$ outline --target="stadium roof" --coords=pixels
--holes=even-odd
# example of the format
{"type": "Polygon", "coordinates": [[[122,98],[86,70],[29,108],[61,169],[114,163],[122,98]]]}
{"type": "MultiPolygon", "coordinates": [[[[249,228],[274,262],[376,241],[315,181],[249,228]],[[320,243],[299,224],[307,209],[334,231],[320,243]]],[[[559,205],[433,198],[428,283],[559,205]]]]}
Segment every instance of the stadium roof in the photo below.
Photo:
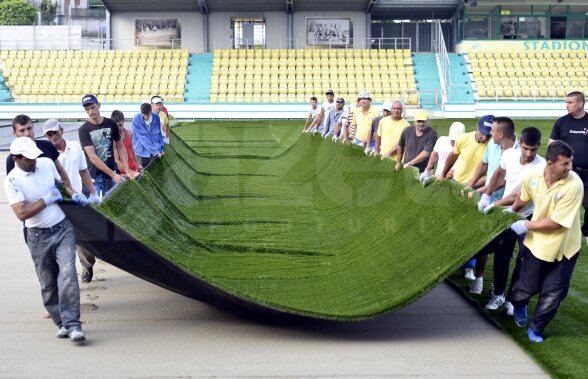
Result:
{"type": "Polygon", "coordinates": [[[101,0],[109,12],[140,11],[146,10],[177,12],[194,11],[199,11],[203,13],[235,11],[245,12],[290,11],[319,11],[338,10],[370,12],[374,15],[396,17],[409,15],[414,16],[418,15],[438,18],[449,17],[454,13],[460,0],[355,0],[258,0],[254,2],[227,0],[168,0],[164,2],[160,0],[101,0]]]}

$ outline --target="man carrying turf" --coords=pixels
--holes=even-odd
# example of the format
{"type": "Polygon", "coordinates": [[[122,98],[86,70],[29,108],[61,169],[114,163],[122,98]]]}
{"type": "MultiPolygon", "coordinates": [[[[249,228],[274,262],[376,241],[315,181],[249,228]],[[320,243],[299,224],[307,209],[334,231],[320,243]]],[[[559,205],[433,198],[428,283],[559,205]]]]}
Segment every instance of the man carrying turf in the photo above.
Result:
{"type": "Polygon", "coordinates": [[[514,316],[516,324],[521,327],[525,327],[527,322],[527,306],[531,297],[540,294],[527,335],[532,342],[542,342],[545,328],[554,317],[562,301],[567,295],[572,274],[577,261],[581,245],[580,210],[584,194],[584,187],[580,178],[573,170],[573,149],[563,141],[554,141],[547,147],[546,158],[547,164],[545,168],[536,170],[524,177],[520,193],[512,207],[515,212],[526,206],[532,201],[534,205],[534,212],[531,221],[521,220],[512,224],[511,229],[519,235],[527,232],[522,249],[522,258],[519,278],[514,285],[510,298],[514,308],[514,316]]]}

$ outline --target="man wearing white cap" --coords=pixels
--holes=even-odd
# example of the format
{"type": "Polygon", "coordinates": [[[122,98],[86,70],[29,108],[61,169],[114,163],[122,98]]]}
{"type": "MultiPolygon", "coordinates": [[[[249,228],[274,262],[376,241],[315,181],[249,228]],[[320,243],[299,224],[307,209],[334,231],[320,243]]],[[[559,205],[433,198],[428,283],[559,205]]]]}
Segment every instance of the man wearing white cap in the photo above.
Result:
{"type": "Polygon", "coordinates": [[[382,160],[396,154],[397,145],[403,130],[410,125],[406,119],[404,119],[402,115],[403,111],[403,104],[399,101],[393,101],[390,105],[390,114],[388,117],[384,117],[380,122],[376,134],[375,156],[381,154],[382,160]]]}
{"type": "Polygon", "coordinates": [[[421,172],[425,169],[429,157],[437,140],[437,132],[428,125],[428,113],[424,110],[416,110],[414,125],[404,129],[398,143],[396,170],[400,170],[402,162],[404,162],[403,167],[414,166],[421,172]]]}
{"type": "Polygon", "coordinates": [[[8,201],[19,220],[23,221],[28,230],[27,242],[36,270],[41,287],[42,298],[47,311],[58,328],[57,338],[69,338],[73,341],[84,341],[85,337],[81,329],[79,292],[75,264],[75,250],[76,244],[73,226],[56,203],[62,200],[62,195],[55,185],[60,177],[52,161],[47,158],[39,157],[42,152],[29,137],[19,137],[12,142],[10,149],[16,167],[5,177],[4,186],[8,201]]]}
{"type": "Polygon", "coordinates": [[[59,121],[55,119],[48,119],[43,125],[43,131],[46,138],[58,151],[60,155],[58,159],[61,164],[69,176],[72,188],[77,194],[82,194],[84,185],[86,187],[86,191],[89,195],[88,201],[93,204],[100,205],[101,201],[95,190],[91,177],[87,168],[87,162],[80,144],[76,141],[71,141],[63,138],[64,130],[59,121]]]}
{"type": "MultiPolygon", "coordinates": [[[[453,122],[450,127],[448,136],[443,136],[439,137],[429,159],[427,166],[419,178],[422,183],[431,176],[431,172],[437,163],[437,167],[435,173],[432,175],[437,175],[441,174],[445,165],[445,162],[450,152],[453,151],[453,147],[455,143],[455,139],[459,136],[465,134],[465,125],[460,122],[453,122]]],[[[455,163],[459,165],[459,160],[455,163]]]]}
{"type": "Polygon", "coordinates": [[[375,142],[371,137],[372,121],[379,116],[379,113],[371,104],[372,99],[367,91],[362,91],[358,96],[358,108],[355,110],[353,115],[356,128],[354,143],[363,146],[365,149],[366,154],[375,147],[375,142]]]}
{"type": "Polygon", "coordinates": [[[158,114],[159,118],[160,118],[161,128],[163,139],[164,144],[169,144],[170,130],[169,123],[169,119],[167,115],[163,110],[163,98],[159,96],[153,96],[151,99],[152,111],[158,114]]]}

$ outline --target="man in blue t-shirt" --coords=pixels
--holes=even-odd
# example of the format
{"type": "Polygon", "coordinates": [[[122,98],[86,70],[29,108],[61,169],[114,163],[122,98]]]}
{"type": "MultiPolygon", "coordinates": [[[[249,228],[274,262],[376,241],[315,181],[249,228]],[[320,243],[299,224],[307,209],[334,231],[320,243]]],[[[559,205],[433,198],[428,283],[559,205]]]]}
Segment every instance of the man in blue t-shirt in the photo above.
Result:
{"type": "Polygon", "coordinates": [[[565,142],[572,147],[574,152],[573,159],[573,166],[574,170],[580,177],[584,185],[584,196],[582,206],[585,210],[584,215],[584,219],[581,230],[588,243],[588,138],[588,113],[584,110],[585,102],[585,98],[582,92],[575,91],[570,93],[566,97],[566,107],[568,114],[558,119],[553,126],[549,141],[549,145],[556,140],[560,140],[565,142]]]}

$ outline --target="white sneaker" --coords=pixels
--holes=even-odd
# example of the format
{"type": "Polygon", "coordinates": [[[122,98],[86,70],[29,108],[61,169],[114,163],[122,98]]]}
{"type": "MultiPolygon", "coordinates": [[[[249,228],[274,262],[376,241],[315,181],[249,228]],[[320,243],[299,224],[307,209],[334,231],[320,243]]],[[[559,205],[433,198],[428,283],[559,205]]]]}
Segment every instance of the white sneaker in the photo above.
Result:
{"type": "Polygon", "coordinates": [[[494,295],[496,296],[492,296],[491,300],[486,304],[485,309],[490,310],[496,310],[503,306],[505,302],[505,298],[504,295],[494,295]]]}
{"type": "Polygon", "coordinates": [[[85,341],[85,337],[84,334],[81,329],[77,328],[76,329],[72,329],[69,333],[69,338],[70,336],[71,341],[78,342],[85,341]]]}
{"type": "Polygon", "coordinates": [[[56,337],[59,338],[68,338],[69,334],[67,329],[63,326],[59,328],[56,334],[56,337]]]}
{"type": "Polygon", "coordinates": [[[506,315],[512,317],[514,312],[514,307],[511,302],[506,301],[504,304],[504,308],[506,315]]]}
{"type": "Polygon", "coordinates": [[[474,281],[476,278],[474,274],[473,268],[466,268],[464,274],[464,278],[470,281],[474,281]]]}
{"type": "Polygon", "coordinates": [[[475,294],[479,295],[482,293],[483,289],[483,277],[478,277],[480,278],[475,278],[470,287],[469,291],[471,294],[475,294]]]}

